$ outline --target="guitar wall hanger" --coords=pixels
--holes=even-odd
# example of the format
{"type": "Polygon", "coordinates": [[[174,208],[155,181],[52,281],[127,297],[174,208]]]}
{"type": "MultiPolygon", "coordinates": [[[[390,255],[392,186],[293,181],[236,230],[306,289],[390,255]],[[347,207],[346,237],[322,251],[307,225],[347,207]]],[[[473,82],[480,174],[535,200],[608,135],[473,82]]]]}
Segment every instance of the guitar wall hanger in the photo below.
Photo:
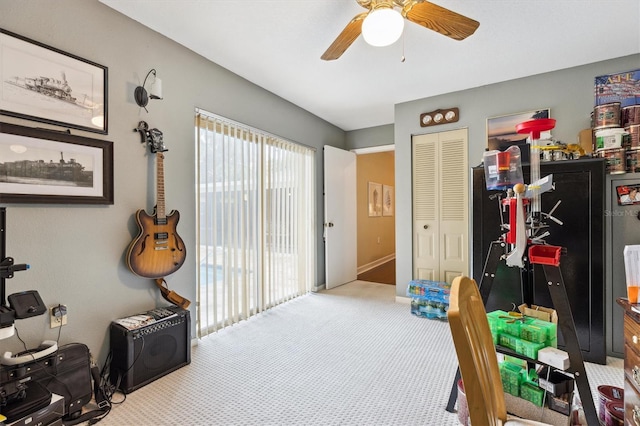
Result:
{"type": "Polygon", "coordinates": [[[152,153],[163,152],[169,151],[164,145],[163,138],[163,134],[158,128],[149,129],[149,125],[145,121],[141,121],[138,123],[138,127],[133,129],[134,132],[139,132],[141,137],[141,143],[145,143],[149,145],[152,153]]]}

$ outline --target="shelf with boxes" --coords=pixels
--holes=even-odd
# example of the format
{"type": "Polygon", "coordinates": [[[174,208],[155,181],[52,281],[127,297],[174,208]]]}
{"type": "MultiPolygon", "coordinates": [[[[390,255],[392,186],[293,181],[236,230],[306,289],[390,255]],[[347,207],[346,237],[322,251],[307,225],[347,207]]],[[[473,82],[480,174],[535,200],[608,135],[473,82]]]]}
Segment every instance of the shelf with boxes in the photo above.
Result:
{"type": "Polygon", "coordinates": [[[538,360],[521,355],[506,347],[496,346],[498,356],[503,388],[505,392],[513,396],[526,400],[539,407],[544,405],[552,410],[566,415],[570,415],[572,396],[575,385],[575,379],[571,373],[538,360]]]}
{"type": "Polygon", "coordinates": [[[506,393],[527,401],[538,407],[545,406],[564,415],[570,414],[574,380],[572,374],[564,372],[570,367],[568,354],[557,349],[557,316],[554,310],[540,307],[521,305],[518,312],[509,312],[498,310],[486,313],[495,346],[499,356],[499,363],[503,388],[506,393]],[[530,315],[536,315],[543,318],[537,318],[530,315]]]}

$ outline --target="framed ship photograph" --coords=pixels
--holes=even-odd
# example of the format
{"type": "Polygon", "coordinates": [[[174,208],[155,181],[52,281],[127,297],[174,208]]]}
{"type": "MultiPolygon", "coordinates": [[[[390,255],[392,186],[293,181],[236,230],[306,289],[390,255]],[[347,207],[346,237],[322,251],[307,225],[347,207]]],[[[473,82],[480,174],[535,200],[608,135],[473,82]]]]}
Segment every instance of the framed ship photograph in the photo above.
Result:
{"type": "Polygon", "coordinates": [[[114,204],[113,178],[113,142],[82,137],[65,133],[0,123],[0,205],[7,203],[101,204],[114,204]]]}
{"type": "Polygon", "coordinates": [[[0,28],[0,114],[71,128],[104,134],[108,134],[107,119],[107,68],[82,58],[10,32],[0,28]]]}

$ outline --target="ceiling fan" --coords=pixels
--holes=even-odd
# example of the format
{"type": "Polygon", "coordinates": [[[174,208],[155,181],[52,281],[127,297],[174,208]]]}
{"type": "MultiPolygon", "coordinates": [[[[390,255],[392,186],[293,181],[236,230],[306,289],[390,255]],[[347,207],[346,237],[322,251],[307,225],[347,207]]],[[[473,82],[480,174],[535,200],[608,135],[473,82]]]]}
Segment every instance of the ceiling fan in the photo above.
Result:
{"type": "MultiPolygon", "coordinates": [[[[334,60],[339,58],[361,33],[367,38],[367,26],[371,27],[375,18],[387,15],[394,19],[399,20],[399,24],[390,42],[386,41],[382,44],[377,44],[367,41],[371,44],[381,46],[393,43],[400,37],[404,21],[403,18],[456,40],[462,40],[473,34],[479,26],[479,22],[425,0],[356,0],[358,4],[368,10],[355,16],[347,25],[320,58],[324,60],[334,60]],[[399,13],[395,8],[400,8],[399,13]]],[[[385,31],[391,26],[385,22],[385,31]]]]}

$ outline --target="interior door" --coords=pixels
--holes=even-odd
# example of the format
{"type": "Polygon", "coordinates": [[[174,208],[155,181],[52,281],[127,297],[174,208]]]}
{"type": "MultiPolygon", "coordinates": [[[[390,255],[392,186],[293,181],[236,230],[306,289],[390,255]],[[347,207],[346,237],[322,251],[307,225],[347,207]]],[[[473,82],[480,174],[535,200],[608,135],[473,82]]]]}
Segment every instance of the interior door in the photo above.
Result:
{"type": "Polygon", "coordinates": [[[356,154],[348,151],[325,145],[324,150],[324,205],[325,209],[324,222],[325,262],[326,289],[330,289],[357,280],[357,215],[356,182],[356,154]]]}

